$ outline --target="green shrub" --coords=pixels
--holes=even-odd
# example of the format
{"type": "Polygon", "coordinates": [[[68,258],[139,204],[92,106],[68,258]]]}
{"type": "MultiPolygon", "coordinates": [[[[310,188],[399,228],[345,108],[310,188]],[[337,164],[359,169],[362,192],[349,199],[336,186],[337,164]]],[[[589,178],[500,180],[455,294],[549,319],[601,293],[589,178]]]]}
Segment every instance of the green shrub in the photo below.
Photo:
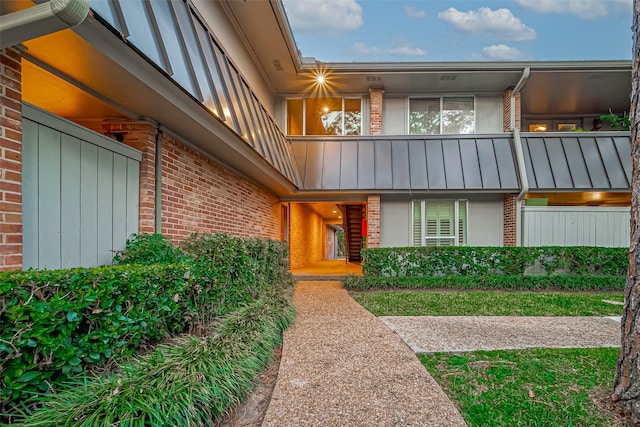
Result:
{"type": "Polygon", "coordinates": [[[146,265],[157,264],[172,264],[179,263],[185,257],[180,249],[174,247],[168,239],[160,234],[134,234],[127,240],[125,249],[114,256],[114,264],[118,265],[125,264],[142,264],[146,265]]]}
{"type": "Polygon", "coordinates": [[[551,290],[574,291],[624,291],[626,278],[622,276],[593,276],[561,275],[526,276],[522,275],[486,275],[468,276],[452,275],[448,276],[400,277],[358,276],[352,275],[346,277],[343,281],[344,288],[352,290],[388,289],[400,288],[407,289],[441,289],[472,290],[515,290],[524,291],[551,290]]]}
{"type": "Polygon", "coordinates": [[[133,427],[164,426],[213,425],[254,386],[254,378],[271,360],[273,351],[281,342],[282,331],[293,321],[292,279],[278,285],[279,297],[256,301],[220,319],[206,338],[183,336],[171,343],[159,346],[149,356],[120,367],[121,374],[116,376],[86,378],[82,381],[68,384],[63,391],[47,398],[40,410],[33,412],[27,411],[12,424],[17,426],[52,425],[78,426],[83,425],[102,426],[125,425],[133,427]]]}
{"type": "Polygon", "coordinates": [[[628,248],[578,247],[403,247],[401,248],[368,248],[362,250],[363,262],[363,273],[367,276],[396,277],[401,276],[415,277],[436,276],[514,275],[524,275],[528,268],[536,267],[547,274],[595,275],[614,276],[625,275],[628,263],[628,248]]]}
{"type": "Polygon", "coordinates": [[[156,340],[183,330],[185,322],[183,314],[185,310],[184,300],[186,268],[182,265],[154,266],[124,266],[85,269],[29,271],[0,273],[0,384],[2,401],[25,399],[33,393],[46,391],[53,382],[60,381],[93,365],[101,365],[111,358],[131,355],[144,342],[156,340]]]}
{"type": "Polygon", "coordinates": [[[281,242],[264,239],[243,239],[216,234],[189,237],[183,244],[186,254],[175,248],[161,235],[133,236],[118,261],[123,265],[96,268],[49,271],[8,272],[0,274],[0,360],[1,412],[9,411],[9,406],[39,393],[56,388],[59,383],[94,366],[102,365],[108,360],[132,355],[144,343],[185,331],[202,333],[212,321],[223,315],[240,310],[258,300],[278,299],[283,288],[293,283],[287,267],[286,248],[281,242]],[[166,263],[177,258],[183,263],[168,265],[139,265],[151,262],[166,263]]]}

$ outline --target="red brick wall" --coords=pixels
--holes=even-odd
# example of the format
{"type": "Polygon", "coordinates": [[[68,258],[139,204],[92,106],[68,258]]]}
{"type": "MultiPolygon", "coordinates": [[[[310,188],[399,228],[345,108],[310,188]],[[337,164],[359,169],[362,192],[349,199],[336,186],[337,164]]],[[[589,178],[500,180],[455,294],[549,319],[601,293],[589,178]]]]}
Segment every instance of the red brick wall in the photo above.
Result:
{"type": "MultiPolygon", "coordinates": [[[[511,132],[511,116],[511,96],[513,92],[514,87],[510,87],[504,90],[503,97],[503,132],[511,132]]],[[[517,129],[521,129],[521,94],[517,93],[515,100],[515,126],[517,129]]]]}
{"type": "Polygon", "coordinates": [[[380,195],[369,195],[367,202],[367,247],[374,248],[380,247],[380,195]]]}
{"type": "Polygon", "coordinates": [[[193,232],[220,232],[241,237],[260,237],[280,239],[280,201],[276,196],[241,178],[227,169],[219,166],[200,154],[169,137],[162,134],[162,233],[175,242],[179,242],[193,232]]]}
{"type": "Polygon", "coordinates": [[[382,111],[383,97],[384,89],[369,89],[370,97],[370,135],[382,135],[382,111]]]}
{"type": "Polygon", "coordinates": [[[513,194],[505,195],[504,201],[503,216],[503,246],[516,246],[516,217],[517,195],[513,194]]]}
{"type": "Polygon", "coordinates": [[[22,265],[22,111],[21,72],[21,55],[18,50],[10,48],[0,50],[0,270],[13,270],[20,269],[22,265]]]}
{"type": "Polygon", "coordinates": [[[291,203],[290,216],[290,266],[292,269],[301,267],[323,260],[324,244],[324,240],[326,236],[325,226],[321,217],[307,205],[300,203],[291,203]]]}

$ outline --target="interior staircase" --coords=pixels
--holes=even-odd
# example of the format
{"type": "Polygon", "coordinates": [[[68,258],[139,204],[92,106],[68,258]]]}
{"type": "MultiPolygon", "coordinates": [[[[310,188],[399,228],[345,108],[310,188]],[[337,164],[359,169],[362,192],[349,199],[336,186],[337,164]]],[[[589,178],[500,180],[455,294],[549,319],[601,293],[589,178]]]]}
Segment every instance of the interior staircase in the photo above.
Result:
{"type": "Polygon", "coordinates": [[[364,209],[364,205],[358,204],[353,204],[351,205],[342,205],[341,208],[343,219],[343,228],[345,232],[345,249],[347,262],[361,262],[361,250],[363,246],[362,223],[364,209]]]}

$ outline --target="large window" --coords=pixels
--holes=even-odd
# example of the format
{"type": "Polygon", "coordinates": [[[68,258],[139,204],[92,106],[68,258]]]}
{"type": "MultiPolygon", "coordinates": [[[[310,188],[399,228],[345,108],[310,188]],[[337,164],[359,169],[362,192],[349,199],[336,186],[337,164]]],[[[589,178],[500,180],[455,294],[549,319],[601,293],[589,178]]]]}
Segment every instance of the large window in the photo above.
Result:
{"type": "Polygon", "coordinates": [[[467,236],[467,201],[463,200],[429,200],[425,201],[413,201],[413,219],[412,223],[413,231],[413,246],[458,246],[466,244],[467,236]]]}
{"type": "Polygon", "coordinates": [[[360,135],[362,126],[362,111],[360,98],[310,98],[306,99],[287,99],[287,135],[360,135]]]}
{"type": "Polygon", "coordinates": [[[444,97],[442,98],[410,98],[409,125],[409,130],[411,135],[438,134],[470,134],[475,132],[475,120],[474,97],[444,97]]]}

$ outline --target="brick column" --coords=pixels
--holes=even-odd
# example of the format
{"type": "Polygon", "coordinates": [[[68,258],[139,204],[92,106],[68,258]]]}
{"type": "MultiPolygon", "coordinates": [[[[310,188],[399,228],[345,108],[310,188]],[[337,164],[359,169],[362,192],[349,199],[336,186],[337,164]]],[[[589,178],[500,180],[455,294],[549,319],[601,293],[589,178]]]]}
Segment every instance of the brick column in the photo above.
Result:
{"type": "Polygon", "coordinates": [[[382,114],[383,96],[384,90],[380,88],[376,89],[369,89],[370,103],[370,135],[382,135],[382,114]]]}
{"type": "MultiPolygon", "coordinates": [[[[110,119],[102,123],[103,134],[114,137],[125,144],[141,151],[142,153],[142,161],[140,165],[139,221],[139,233],[155,233],[155,169],[156,147],[155,139],[157,131],[155,126],[146,122],[135,122],[126,120],[114,120],[110,119]]],[[[158,229],[158,233],[162,232],[158,229]]]]}
{"type": "Polygon", "coordinates": [[[23,241],[22,214],[22,114],[21,71],[21,52],[14,48],[0,49],[0,270],[19,270],[22,266],[23,241]]]}
{"type": "MultiPolygon", "coordinates": [[[[506,88],[503,94],[503,132],[510,132],[512,127],[510,122],[511,118],[511,96],[513,92],[514,86],[506,88]]],[[[517,129],[521,129],[521,94],[517,93],[515,100],[515,126],[517,129]]]]}
{"type": "Polygon", "coordinates": [[[369,195],[367,202],[367,247],[375,248],[380,247],[380,195],[369,195]]]}
{"type": "Polygon", "coordinates": [[[503,246],[516,246],[516,234],[517,230],[516,225],[516,217],[517,195],[513,194],[509,194],[504,197],[503,220],[503,246]]]}

